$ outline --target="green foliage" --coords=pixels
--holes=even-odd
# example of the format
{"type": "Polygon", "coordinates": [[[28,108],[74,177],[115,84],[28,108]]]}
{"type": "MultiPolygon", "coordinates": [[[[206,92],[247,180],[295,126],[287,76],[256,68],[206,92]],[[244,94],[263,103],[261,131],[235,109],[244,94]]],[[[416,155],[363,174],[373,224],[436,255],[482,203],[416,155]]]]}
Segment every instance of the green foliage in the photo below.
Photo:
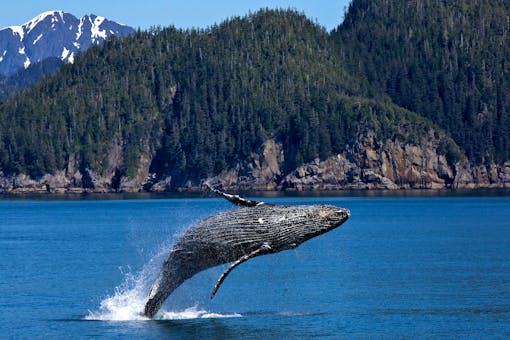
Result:
{"type": "MultiPolygon", "coordinates": [[[[205,30],[152,29],[146,32],[139,31],[129,38],[108,40],[102,47],[94,47],[77,57],[73,65],[66,65],[56,74],[45,78],[34,86],[0,103],[0,170],[10,174],[22,172],[37,176],[65,168],[71,158],[76,158],[81,169],[91,169],[98,173],[113,172],[116,185],[121,175],[134,176],[142,156],[149,152],[154,156],[150,169],[158,178],[170,175],[174,187],[215,174],[243,160],[259,148],[262,142],[271,137],[283,142],[287,171],[304,162],[342,152],[364,126],[374,129],[381,138],[395,138],[416,143],[422,135],[433,127],[432,123],[396,105],[369,84],[370,78],[359,80],[345,71],[329,33],[296,12],[264,10],[244,18],[234,18],[205,30]],[[120,150],[120,155],[113,155],[111,150],[120,150]]],[[[91,178],[86,178],[87,185],[92,185],[91,178]]]]}
{"type": "Polygon", "coordinates": [[[440,144],[437,149],[437,153],[445,156],[448,163],[451,164],[455,164],[460,161],[464,161],[464,156],[458,147],[453,141],[449,139],[444,139],[440,144]]]}
{"type": "Polygon", "coordinates": [[[62,61],[58,58],[54,57],[50,57],[38,63],[30,65],[27,69],[22,69],[16,73],[10,76],[0,76],[0,101],[14,94],[24,88],[26,88],[40,79],[45,75],[56,72],[62,66],[62,61]]]}
{"type": "Polygon", "coordinates": [[[343,23],[332,35],[337,44],[337,52],[349,69],[392,98],[395,103],[430,119],[451,134],[457,143],[464,148],[469,158],[476,163],[503,162],[510,159],[510,66],[507,59],[510,54],[510,1],[470,0],[451,1],[439,0],[388,1],[383,0],[353,0],[343,23]]]}

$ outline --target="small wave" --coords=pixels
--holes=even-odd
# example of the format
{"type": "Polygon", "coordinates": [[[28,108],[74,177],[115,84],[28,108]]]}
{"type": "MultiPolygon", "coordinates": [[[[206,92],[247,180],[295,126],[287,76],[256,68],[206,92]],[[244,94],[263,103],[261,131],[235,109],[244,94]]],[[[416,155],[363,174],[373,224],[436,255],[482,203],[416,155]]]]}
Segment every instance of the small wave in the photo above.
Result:
{"type": "MultiPolygon", "coordinates": [[[[181,311],[168,311],[162,310],[155,316],[154,320],[183,320],[198,319],[221,318],[233,318],[242,317],[242,315],[237,313],[227,314],[210,312],[205,310],[201,310],[194,306],[181,311]]],[[[109,310],[105,312],[91,312],[84,318],[85,320],[104,321],[138,321],[151,320],[143,315],[141,315],[137,308],[125,307],[116,307],[112,308],[112,304],[108,306],[109,310]]]]}
{"type": "Polygon", "coordinates": [[[199,310],[195,305],[194,307],[188,308],[183,311],[177,311],[179,312],[171,311],[164,311],[157,314],[156,318],[160,320],[175,320],[196,319],[219,318],[227,318],[242,317],[242,315],[237,313],[229,314],[214,313],[203,310],[199,310]]]}

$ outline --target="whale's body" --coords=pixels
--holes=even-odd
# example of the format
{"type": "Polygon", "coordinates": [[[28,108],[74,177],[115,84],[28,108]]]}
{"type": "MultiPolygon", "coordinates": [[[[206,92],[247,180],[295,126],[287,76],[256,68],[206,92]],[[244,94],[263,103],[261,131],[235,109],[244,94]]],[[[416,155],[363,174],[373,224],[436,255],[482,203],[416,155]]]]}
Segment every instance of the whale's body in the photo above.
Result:
{"type": "Polygon", "coordinates": [[[251,258],[294,248],[309,239],[324,233],[337,227],[347,220],[349,216],[349,211],[338,207],[326,205],[292,206],[271,205],[242,199],[238,196],[226,194],[213,189],[218,193],[233,202],[243,207],[214,215],[202,221],[188,229],[170,250],[159,275],[152,287],[145,307],[144,314],[149,317],[153,317],[170,294],[185,281],[201,271],[222,264],[233,262],[231,266],[225,271],[216,284],[211,297],[213,297],[220,285],[231,270],[241,263],[251,258]]]}

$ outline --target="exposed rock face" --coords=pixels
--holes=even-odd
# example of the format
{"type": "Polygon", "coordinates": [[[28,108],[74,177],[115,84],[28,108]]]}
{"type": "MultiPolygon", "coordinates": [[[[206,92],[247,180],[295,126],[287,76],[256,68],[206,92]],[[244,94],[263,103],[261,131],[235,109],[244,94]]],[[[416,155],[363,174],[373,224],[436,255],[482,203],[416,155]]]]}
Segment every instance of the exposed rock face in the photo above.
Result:
{"type": "MultiPolygon", "coordinates": [[[[323,160],[316,159],[297,168],[289,173],[283,173],[285,159],[282,145],[271,139],[264,142],[260,149],[243,162],[232,168],[208,180],[213,183],[221,183],[225,190],[258,190],[262,191],[283,190],[296,190],[300,191],[313,190],[364,189],[432,189],[455,188],[510,188],[510,161],[502,165],[472,166],[464,159],[450,165],[445,155],[437,153],[441,140],[432,130],[427,136],[422,136],[420,145],[404,143],[397,139],[381,141],[372,130],[359,131],[356,141],[343,152],[323,160]]],[[[172,190],[172,180],[170,176],[156,182],[154,176],[149,173],[151,161],[151,148],[147,147],[147,153],[139,159],[137,172],[131,178],[119,171],[122,160],[120,143],[115,143],[111,146],[108,165],[101,175],[89,168],[81,169],[74,156],[71,156],[66,170],[34,180],[25,175],[5,176],[0,170],[0,192],[28,193],[121,192],[136,192],[144,190],[159,192],[172,190]]],[[[197,191],[202,189],[199,183],[188,182],[177,191],[197,191]]]]}
{"type": "Polygon", "coordinates": [[[501,167],[494,164],[491,164],[487,166],[479,166],[473,167],[469,166],[462,167],[458,165],[456,167],[457,176],[456,176],[453,184],[454,188],[510,188],[510,162],[505,162],[501,167]]]}
{"type": "Polygon", "coordinates": [[[296,190],[300,191],[313,190],[363,189],[421,189],[510,187],[510,161],[500,168],[493,164],[471,168],[465,159],[454,164],[449,164],[445,155],[441,155],[437,151],[441,141],[432,131],[427,135],[422,137],[420,145],[405,144],[397,140],[380,141],[373,131],[366,130],[359,133],[355,142],[342,153],[323,160],[316,159],[299,167],[290,173],[282,175],[284,159],[282,147],[273,140],[266,141],[258,155],[254,155],[248,160],[234,168],[210,179],[213,183],[218,181],[225,188],[231,190],[296,190]]]}
{"type": "Polygon", "coordinates": [[[119,171],[121,160],[118,150],[119,146],[115,145],[111,148],[108,167],[102,174],[88,168],[81,168],[76,160],[74,155],[71,155],[66,170],[58,172],[54,174],[47,174],[37,179],[33,179],[24,174],[14,175],[6,175],[0,170],[0,192],[19,193],[79,193],[92,192],[97,193],[120,192],[137,192],[142,191],[144,184],[148,181],[149,169],[151,158],[148,156],[142,156],[139,161],[136,175],[132,178],[126,176],[119,171]]]}
{"type": "Polygon", "coordinates": [[[221,182],[225,188],[235,188],[239,190],[277,190],[279,181],[282,177],[282,170],[284,159],[283,147],[272,139],[270,139],[264,142],[258,154],[252,154],[250,158],[244,162],[238,165],[234,168],[224,172],[212,179],[212,182],[221,182]]]}
{"type": "Polygon", "coordinates": [[[435,140],[433,134],[424,138],[421,146],[403,144],[397,140],[379,141],[373,131],[367,131],[358,135],[357,141],[352,148],[343,153],[322,162],[316,160],[299,168],[285,177],[281,184],[282,188],[294,188],[298,190],[319,189],[325,190],[330,189],[407,189],[411,188],[428,189],[437,189],[449,187],[454,179],[454,172],[448,164],[445,156],[436,154],[439,140],[435,140]]]}
{"type": "Polygon", "coordinates": [[[121,177],[119,186],[118,190],[122,192],[138,192],[142,191],[143,186],[147,181],[149,177],[149,169],[151,160],[147,157],[144,156],[140,157],[138,169],[136,174],[133,179],[125,176],[121,177]]]}

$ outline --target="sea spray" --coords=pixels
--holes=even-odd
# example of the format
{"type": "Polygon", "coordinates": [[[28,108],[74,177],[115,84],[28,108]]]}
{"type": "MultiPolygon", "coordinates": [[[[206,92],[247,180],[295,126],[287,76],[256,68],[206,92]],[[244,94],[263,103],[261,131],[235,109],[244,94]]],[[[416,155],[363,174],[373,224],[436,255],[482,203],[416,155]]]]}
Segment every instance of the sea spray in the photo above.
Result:
{"type": "MultiPolygon", "coordinates": [[[[144,266],[139,273],[133,273],[129,267],[126,273],[124,282],[114,289],[114,294],[103,299],[97,311],[90,311],[83,319],[88,320],[111,321],[126,321],[151,320],[143,315],[144,306],[147,300],[148,292],[151,284],[160,270],[163,259],[167,254],[170,246],[183,231],[182,229],[174,236],[172,241],[162,245],[154,256],[144,266]]],[[[178,311],[170,311],[163,309],[155,316],[155,319],[164,320],[178,320],[204,318],[213,318],[242,317],[238,313],[224,314],[216,313],[201,309],[196,305],[178,311]]]]}
{"type": "Polygon", "coordinates": [[[148,283],[152,275],[149,274],[154,268],[152,259],[147,265],[145,265],[141,272],[136,275],[130,272],[126,273],[124,282],[120,286],[116,287],[113,295],[102,300],[98,311],[89,311],[89,313],[84,319],[91,320],[115,321],[144,320],[149,319],[141,315],[147,298],[148,283]]]}
{"type": "Polygon", "coordinates": [[[166,320],[177,320],[205,318],[221,318],[242,317],[242,315],[237,313],[227,314],[214,313],[203,310],[199,310],[197,306],[193,306],[182,311],[167,311],[161,310],[157,315],[157,319],[166,320]]]}
{"type": "MultiPolygon", "coordinates": [[[[142,313],[147,297],[147,291],[148,281],[144,269],[140,274],[136,276],[130,273],[126,274],[126,279],[124,283],[115,289],[115,294],[102,300],[98,311],[90,311],[85,320],[114,321],[125,321],[148,320],[142,313]]],[[[163,309],[156,315],[155,319],[164,320],[178,320],[204,318],[217,318],[240,317],[242,315],[235,313],[228,314],[214,313],[201,309],[197,306],[193,306],[180,311],[168,311],[163,309]]]]}

